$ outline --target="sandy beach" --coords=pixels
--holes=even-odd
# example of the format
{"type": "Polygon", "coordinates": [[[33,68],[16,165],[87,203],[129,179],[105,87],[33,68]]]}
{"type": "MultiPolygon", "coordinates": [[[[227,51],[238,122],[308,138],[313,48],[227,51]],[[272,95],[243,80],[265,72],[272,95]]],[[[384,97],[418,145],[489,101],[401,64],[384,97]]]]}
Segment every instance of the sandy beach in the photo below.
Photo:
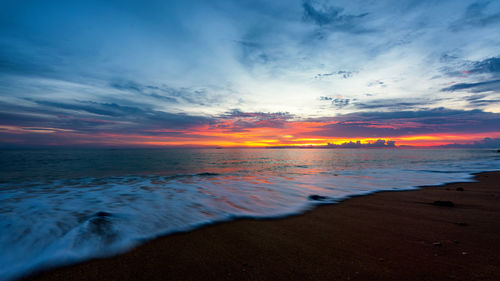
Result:
{"type": "Polygon", "coordinates": [[[264,220],[245,219],[209,226],[190,232],[171,235],[151,241],[125,254],[111,258],[94,260],[37,274],[24,280],[500,280],[500,172],[489,172],[476,175],[477,182],[467,183],[453,183],[442,186],[428,187],[413,191],[383,192],[349,199],[339,204],[321,206],[302,215],[282,219],[264,220]]]}

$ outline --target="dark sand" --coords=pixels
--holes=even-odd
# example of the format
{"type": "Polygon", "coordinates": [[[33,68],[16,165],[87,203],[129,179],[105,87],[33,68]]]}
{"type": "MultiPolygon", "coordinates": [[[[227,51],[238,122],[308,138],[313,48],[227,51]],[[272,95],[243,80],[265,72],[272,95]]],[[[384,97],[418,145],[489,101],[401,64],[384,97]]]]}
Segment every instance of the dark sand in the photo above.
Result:
{"type": "Polygon", "coordinates": [[[43,273],[30,278],[40,280],[340,280],[446,280],[450,279],[469,280],[500,280],[500,172],[478,174],[476,183],[455,183],[442,186],[424,188],[416,191],[384,192],[353,198],[339,204],[321,206],[303,215],[283,219],[269,220],[253,220],[247,219],[205,227],[191,232],[167,236],[150,242],[127,253],[113,258],[95,260],[43,273]],[[453,201],[454,207],[436,206],[431,203],[438,201],[453,201]],[[456,191],[460,186],[465,191],[456,191]]]}

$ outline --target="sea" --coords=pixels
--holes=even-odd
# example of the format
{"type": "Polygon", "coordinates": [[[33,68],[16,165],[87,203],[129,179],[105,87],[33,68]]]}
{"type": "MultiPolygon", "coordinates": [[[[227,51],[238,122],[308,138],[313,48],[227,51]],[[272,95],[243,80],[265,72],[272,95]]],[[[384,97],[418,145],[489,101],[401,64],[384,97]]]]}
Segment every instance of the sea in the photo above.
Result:
{"type": "Polygon", "coordinates": [[[78,262],[89,259],[119,254],[158,236],[191,230],[205,225],[243,218],[273,218],[300,214],[320,204],[337,203],[350,197],[391,190],[408,190],[426,186],[461,181],[472,181],[472,173],[500,169],[500,153],[492,149],[194,149],[183,148],[179,149],[22,149],[0,150],[0,280],[11,280],[36,271],[78,262]]]}

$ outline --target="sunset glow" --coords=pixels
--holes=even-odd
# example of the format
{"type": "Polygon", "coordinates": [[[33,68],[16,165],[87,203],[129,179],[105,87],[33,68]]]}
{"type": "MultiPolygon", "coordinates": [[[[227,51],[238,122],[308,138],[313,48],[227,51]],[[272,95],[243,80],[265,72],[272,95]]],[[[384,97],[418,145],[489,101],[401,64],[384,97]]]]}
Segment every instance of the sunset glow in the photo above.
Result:
{"type": "MultiPolygon", "coordinates": [[[[208,126],[194,127],[187,131],[180,131],[156,130],[145,132],[145,134],[121,133],[100,133],[89,135],[79,133],[72,130],[44,127],[32,128],[9,126],[4,126],[0,128],[11,135],[13,143],[28,136],[34,137],[38,134],[49,135],[54,139],[48,145],[95,145],[131,147],[135,146],[144,147],[180,146],[191,147],[273,147],[277,146],[318,147],[334,144],[339,145],[344,143],[360,141],[362,144],[373,143],[378,140],[395,141],[398,146],[431,147],[457,143],[464,144],[482,140],[486,138],[500,138],[500,132],[475,133],[463,134],[456,133],[446,134],[440,133],[424,135],[380,135],[376,137],[360,138],[325,137],[322,133],[324,127],[336,123],[298,122],[291,121],[283,123],[281,128],[261,127],[255,127],[245,130],[237,130],[225,123],[223,129],[217,126],[208,126]],[[162,134],[171,134],[176,136],[162,136],[162,134]]],[[[374,126],[370,125],[366,127],[372,128],[374,126]]]]}

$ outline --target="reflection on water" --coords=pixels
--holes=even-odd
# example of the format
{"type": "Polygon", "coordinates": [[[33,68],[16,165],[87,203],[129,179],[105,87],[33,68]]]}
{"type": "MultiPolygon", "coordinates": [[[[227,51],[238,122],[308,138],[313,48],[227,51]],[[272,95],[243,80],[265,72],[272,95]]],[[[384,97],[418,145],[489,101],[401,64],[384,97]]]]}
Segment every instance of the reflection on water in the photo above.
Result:
{"type": "Polygon", "coordinates": [[[208,172],[222,174],[256,174],[269,173],[276,175],[298,174],[349,169],[361,170],[371,168],[390,168],[396,165],[402,165],[410,168],[421,163],[447,163],[451,161],[465,161],[487,157],[493,158],[491,151],[483,150],[409,150],[331,149],[162,149],[130,149],[88,150],[55,149],[51,150],[6,150],[0,151],[0,178],[1,182],[24,181],[35,181],[52,180],[64,178],[78,178],[139,175],[158,175],[169,176],[190,175],[208,172]]]}
{"type": "Polygon", "coordinates": [[[350,196],[369,193],[379,190],[400,189],[467,179],[471,172],[500,169],[498,152],[484,150],[373,150],[365,149],[351,150],[305,149],[174,149],[151,150],[22,150],[0,151],[0,248],[0,279],[9,279],[29,269],[117,253],[154,236],[175,231],[186,230],[205,224],[241,216],[264,217],[286,215],[304,211],[319,202],[311,199],[328,197],[328,203],[350,196]]]}

